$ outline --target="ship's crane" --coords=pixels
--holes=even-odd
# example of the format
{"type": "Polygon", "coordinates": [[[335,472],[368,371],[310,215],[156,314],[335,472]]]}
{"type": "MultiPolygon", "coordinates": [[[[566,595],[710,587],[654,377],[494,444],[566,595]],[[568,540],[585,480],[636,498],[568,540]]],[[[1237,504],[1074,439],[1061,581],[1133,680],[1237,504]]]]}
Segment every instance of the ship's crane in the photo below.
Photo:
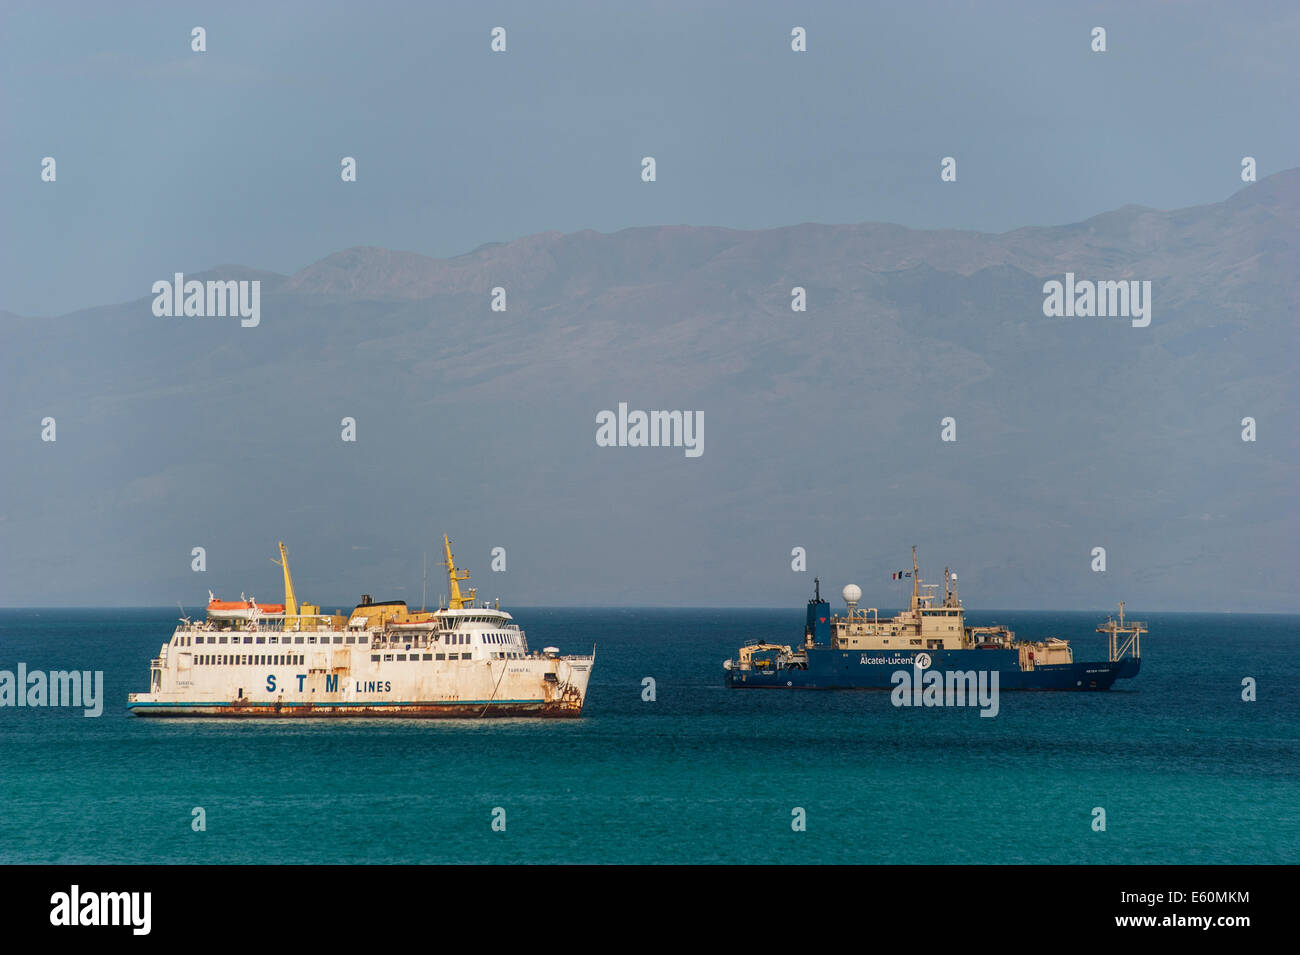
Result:
{"type": "Polygon", "coordinates": [[[298,629],[299,619],[299,608],[294,589],[289,565],[286,545],[282,541],[278,543],[280,555],[280,561],[271,560],[282,567],[284,582],[284,630],[298,629]]]}
{"type": "Polygon", "coordinates": [[[448,609],[463,609],[468,606],[472,608],[476,597],[476,589],[470,587],[468,599],[462,596],[459,585],[460,582],[469,580],[470,574],[468,570],[458,571],[455,566],[448,535],[444,534],[444,560],[443,565],[447,567],[449,591],[448,609]]]}
{"type": "Polygon", "coordinates": [[[1118,620],[1108,617],[1107,621],[1096,629],[1098,633],[1108,634],[1110,661],[1115,662],[1129,654],[1134,659],[1140,659],[1140,635],[1149,631],[1145,622],[1125,621],[1124,612],[1124,602],[1120,600],[1118,620]]]}

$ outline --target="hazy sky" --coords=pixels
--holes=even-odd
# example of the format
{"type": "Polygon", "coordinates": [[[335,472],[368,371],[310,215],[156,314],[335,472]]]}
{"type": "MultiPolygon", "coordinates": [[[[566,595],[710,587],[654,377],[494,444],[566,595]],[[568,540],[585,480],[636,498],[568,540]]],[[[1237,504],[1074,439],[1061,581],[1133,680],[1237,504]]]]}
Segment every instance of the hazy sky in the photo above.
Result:
{"type": "Polygon", "coordinates": [[[890,221],[912,226],[989,230],[1075,221],[1131,202],[1171,208],[1222,200],[1238,188],[1241,156],[1257,157],[1260,177],[1300,164],[1300,129],[1294,121],[1300,78],[1300,5],[1292,3],[910,4],[808,3],[20,3],[6,0],[0,36],[1,309],[39,316],[146,296],[154,279],[231,262],[290,273],[339,248],[371,244],[445,257],[543,230],[615,229],[665,223],[761,228],[804,222],[890,221]],[[345,186],[338,175],[342,156],[357,157],[359,182],[345,186]],[[651,191],[638,178],[646,154],[658,162],[658,182],[651,191]],[[939,182],[940,158],[958,158],[958,183],[939,182]],[[789,50],[793,26],[807,28],[808,53],[789,50]],[[207,53],[189,50],[193,26],[207,29],[207,53]],[[508,52],[492,54],[489,33],[505,26],[508,52]],[[57,183],[39,181],[44,156],[57,159],[57,183]],[[1090,51],[1090,30],[1107,29],[1108,52],[1090,51]]]}

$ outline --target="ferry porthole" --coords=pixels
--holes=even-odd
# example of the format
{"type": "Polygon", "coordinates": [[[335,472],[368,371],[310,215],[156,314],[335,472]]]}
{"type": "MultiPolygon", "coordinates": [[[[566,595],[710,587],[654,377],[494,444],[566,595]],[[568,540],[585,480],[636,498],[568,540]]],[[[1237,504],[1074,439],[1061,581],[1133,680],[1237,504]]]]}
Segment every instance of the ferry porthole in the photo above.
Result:
{"type": "Polygon", "coordinates": [[[790,687],[792,686],[792,681],[787,681],[787,686],[790,687]]]}

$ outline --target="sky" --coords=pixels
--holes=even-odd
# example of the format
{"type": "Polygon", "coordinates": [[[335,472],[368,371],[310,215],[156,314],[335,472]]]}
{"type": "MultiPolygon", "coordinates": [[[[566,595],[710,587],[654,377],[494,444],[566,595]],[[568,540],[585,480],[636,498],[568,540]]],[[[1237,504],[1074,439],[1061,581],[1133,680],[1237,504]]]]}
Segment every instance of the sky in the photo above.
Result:
{"type": "Polygon", "coordinates": [[[549,3],[8,3],[0,14],[0,310],[41,317],[143,297],[157,277],[233,263],[289,274],[339,249],[368,244],[444,257],[529,234],[681,223],[757,229],[800,223],[892,222],[914,227],[992,231],[1071,222],[1130,203],[1170,209],[1218,201],[1240,188],[1241,157],[1255,156],[1260,178],[1300,164],[1300,127],[1293,121],[1300,82],[1300,5],[1292,3],[549,3]],[[945,155],[957,159],[957,183],[941,183],[938,170],[945,155]],[[639,181],[643,156],[657,160],[656,189],[639,181]],[[357,183],[339,179],[343,156],[357,159],[357,183]],[[1091,51],[1091,30],[1106,28],[1107,52],[1091,51]],[[491,30],[505,27],[507,51],[491,52],[491,30]],[[56,159],[57,181],[41,182],[42,158],[56,159]],[[206,29],[206,53],[190,50],[194,26],[206,29]],[[789,48],[795,26],[807,30],[807,52],[789,48]]]}

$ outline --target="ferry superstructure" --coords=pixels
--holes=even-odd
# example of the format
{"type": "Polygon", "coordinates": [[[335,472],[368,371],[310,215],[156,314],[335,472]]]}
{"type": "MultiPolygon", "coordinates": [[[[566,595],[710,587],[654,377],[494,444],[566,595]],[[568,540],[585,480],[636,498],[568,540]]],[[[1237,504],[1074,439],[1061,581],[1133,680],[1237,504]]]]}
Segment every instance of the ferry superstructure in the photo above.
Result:
{"type": "Polygon", "coordinates": [[[349,614],[322,615],[319,606],[297,603],[284,543],[279,544],[285,595],[283,604],[258,604],[254,600],[218,601],[211,593],[205,622],[183,620],[151,664],[149,692],[129,694],[128,709],[136,715],[151,717],[235,717],[288,718],[321,717],[578,717],[583,708],[594,655],[562,657],[554,646],[530,652],[525,634],[509,613],[477,600],[474,588],[465,597],[459,587],[470,575],[456,567],[447,536],[443,543],[449,590],[447,604],[432,611],[410,610],[404,601],[374,601],[366,594],[349,614]]]}
{"type": "Polygon", "coordinates": [[[922,585],[914,547],[911,574],[913,586],[909,609],[892,618],[880,618],[875,608],[858,609],[862,591],[854,584],[842,589],[847,613],[833,616],[817,582],[814,596],[808,603],[802,645],[756,643],[740,648],[736,658],[723,662],[726,685],[733,688],[792,688],[796,689],[893,688],[898,671],[997,672],[1001,690],[1108,690],[1117,679],[1136,677],[1140,669],[1140,636],[1148,631],[1145,623],[1125,620],[1122,601],[1118,620],[1109,619],[1096,630],[1109,636],[1109,660],[1077,663],[1068,641],[1057,638],[1021,642],[1006,626],[966,627],[963,606],[957,594],[956,578],[945,570],[943,602],[928,592],[938,585],[922,585]]]}

